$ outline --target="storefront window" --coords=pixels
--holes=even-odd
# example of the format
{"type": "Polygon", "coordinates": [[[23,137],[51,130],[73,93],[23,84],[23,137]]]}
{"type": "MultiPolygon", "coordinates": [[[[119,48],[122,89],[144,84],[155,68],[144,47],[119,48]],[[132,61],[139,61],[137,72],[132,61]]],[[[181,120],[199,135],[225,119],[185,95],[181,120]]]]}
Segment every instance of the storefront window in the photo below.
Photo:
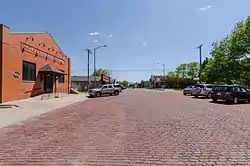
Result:
{"type": "Polygon", "coordinates": [[[22,64],[22,80],[27,81],[36,81],[36,64],[34,63],[29,62],[25,61],[23,61],[22,64]]]}

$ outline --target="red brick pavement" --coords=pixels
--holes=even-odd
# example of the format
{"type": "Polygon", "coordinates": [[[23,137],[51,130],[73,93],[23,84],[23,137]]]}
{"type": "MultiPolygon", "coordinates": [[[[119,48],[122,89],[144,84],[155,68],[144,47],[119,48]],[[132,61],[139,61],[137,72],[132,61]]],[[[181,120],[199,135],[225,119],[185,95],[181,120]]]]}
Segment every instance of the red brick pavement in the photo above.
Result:
{"type": "Polygon", "coordinates": [[[116,97],[106,97],[93,99],[57,110],[29,120],[21,124],[8,127],[0,130],[0,165],[42,165],[46,166],[51,165],[72,165],[76,166],[85,165],[183,165],[250,165],[250,104],[245,104],[236,106],[232,105],[215,104],[203,99],[194,99],[187,97],[175,92],[159,92],[136,90],[129,90],[116,97]]]}

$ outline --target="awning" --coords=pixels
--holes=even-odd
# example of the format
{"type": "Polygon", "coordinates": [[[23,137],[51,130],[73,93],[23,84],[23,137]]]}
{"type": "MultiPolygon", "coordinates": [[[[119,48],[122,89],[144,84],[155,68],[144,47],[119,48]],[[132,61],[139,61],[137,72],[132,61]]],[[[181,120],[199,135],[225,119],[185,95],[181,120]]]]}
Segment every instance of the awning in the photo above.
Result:
{"type": "Polygon", "coordinates": [[[44,73],[53,73],[59,75],[66,75],[63,71],[59,70],[52,66],[48,64],[46,65],[39,70],[39,72],[44,73]]]}

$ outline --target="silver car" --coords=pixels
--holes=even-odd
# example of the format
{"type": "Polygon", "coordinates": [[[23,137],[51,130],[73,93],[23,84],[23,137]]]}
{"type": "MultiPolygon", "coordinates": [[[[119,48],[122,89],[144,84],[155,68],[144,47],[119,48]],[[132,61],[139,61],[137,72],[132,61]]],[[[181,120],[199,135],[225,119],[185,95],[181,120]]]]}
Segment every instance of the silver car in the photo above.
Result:
{"type": "Polygon", "coordinates": [[[187,86],[183,91],[183,95],[192,95],[193,89],[194,91],[194,86],[187,86]]]}
{"type": "Polygon", "coordinates": [[[195,85],[192,95],[197,98],[197,97],[202,96],[209,98],[211,98],[211,92],[213,88],[215,85],[211,84],[199,84],[195,85]]]}
{"type": "Polygon", "coordinates": [[[114,87],[119,89],[119,92],[122,92],[122,86],[118,84],[113,84],[114,87]]]}
{"type": "Polygon", "coordinates": [[[103,95],[111,95],[109,96],[114,95],[119,95],[119,89],[114,87],[112,84],[103,84],[105,85],[100,85],[97,87],[89,90],[89,96],[94,97],[101,97],[103,95]]]}

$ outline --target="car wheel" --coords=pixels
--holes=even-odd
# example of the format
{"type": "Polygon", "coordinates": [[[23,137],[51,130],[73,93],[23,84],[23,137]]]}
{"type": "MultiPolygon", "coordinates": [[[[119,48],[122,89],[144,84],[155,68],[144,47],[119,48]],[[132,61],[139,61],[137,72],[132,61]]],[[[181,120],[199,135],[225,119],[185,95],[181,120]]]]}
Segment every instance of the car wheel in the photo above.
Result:
{"type": "Polygon", "coordinates": [[[212,98],[213,103],[214,102],[217,102],[217,99],[216,98],[212,98]]]}
{"type": "Polygon", "coordinates": [[[211,96],[211,93],[208,93],[207,95],[207,99],[208,97],[210,100],[211,96]]]}
{"type": "Polygon", "coordinates": [[[119,95],[119,91],[115,91],[114,94],[115,95],[119,95]]]}
{"type": "Polygon", "coordinates": [[[185,93],[183,93],[183,95],[188,95],[185,93]]]}
{"type": "Polygon", "coordinates": [[[198,98],[198,96],[196,95],[193,96],[196,98],[198,98]]]}
{"type": "Polygon", "coordinates": [[[233,103],[236,104],[238,104],[239,101],[237,97],[234,97],[233,99],[233,103]]]}
{"type": "Polygon", "coordinates": [[[95,95],[95,97],[100,97],[101,96],[101,92],[96,92],[95,95]]]}

